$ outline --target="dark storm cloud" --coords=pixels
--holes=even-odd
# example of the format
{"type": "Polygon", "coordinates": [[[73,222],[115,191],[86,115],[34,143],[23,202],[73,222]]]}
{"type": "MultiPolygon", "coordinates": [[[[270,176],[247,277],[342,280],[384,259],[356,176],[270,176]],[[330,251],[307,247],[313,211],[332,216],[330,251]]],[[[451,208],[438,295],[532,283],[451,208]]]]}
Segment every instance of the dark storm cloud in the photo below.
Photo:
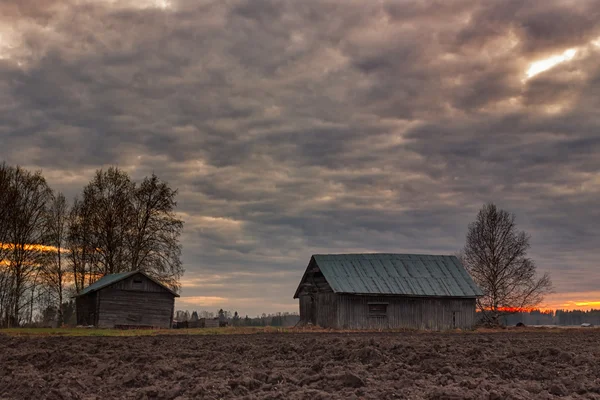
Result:
{"type": "MultiPolygon", "coordinates": [[[[589,222],[598,218],[600,127],[600,56],[599,1],[374,2],[352,1],[130,1],[89,0],[85,1],[3,1],[0,8],[0,114],[0,158],[44,171],[51,185],[73,196],[97,168],[117,164],[139,178],[153,171],[179,189],[179,208],[185,220],[184,254],[188,283],[205,274],[215,276],[209,285],[190,285],[184,296],[224,297],[221,284],[237,289],[237,299],[253,299],[259,304],[292,304],[289,300],[312,252],[374,251],[452,253],[462,246],[467,226],[483,203],[491,200],[516,214],[521,227],[532,233],[532,252],[543,270],[551,272],[559,292],[596,290],[593,257],[600,228],[589,222]],[[527,80],[529,64],[570,49],[577,49],[574,58],[527,80]],[[265,293],[258,302],[255,293],[265,293]]],[[[260,310],[229,299],[227,304],[255,313],[260,310]]]]}

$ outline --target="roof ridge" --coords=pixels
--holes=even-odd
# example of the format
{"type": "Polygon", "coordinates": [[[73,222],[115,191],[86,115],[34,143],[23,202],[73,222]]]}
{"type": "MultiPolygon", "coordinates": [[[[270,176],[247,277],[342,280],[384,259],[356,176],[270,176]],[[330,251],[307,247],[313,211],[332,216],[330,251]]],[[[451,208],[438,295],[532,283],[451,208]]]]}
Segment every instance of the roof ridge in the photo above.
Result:
{"type": "Polygon", "coordinates": [[[392,253],[376,252],[374,253],[322,253],[312,254],[313,258],[315,256],[351,256],[374,255],[381,255],[402,256],[412,256],[435,257],[457,257],[452,254],[435,254],[413,253],[392,253]]]}

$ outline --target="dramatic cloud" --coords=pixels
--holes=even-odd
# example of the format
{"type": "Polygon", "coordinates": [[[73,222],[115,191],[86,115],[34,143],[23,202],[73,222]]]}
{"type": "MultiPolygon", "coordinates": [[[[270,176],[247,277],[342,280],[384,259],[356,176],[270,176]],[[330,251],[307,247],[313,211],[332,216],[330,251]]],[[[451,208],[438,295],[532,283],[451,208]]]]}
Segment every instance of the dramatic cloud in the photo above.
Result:
{"type": "Polygon", "coordinates": [[[179,189],[179,209],[185,221],[184,260],[187,271],[180,306],[190,309],[224,307],[250,314],[298,309],[291,297],[312,253],[367,251],[453,253],[463,246],[467,225],[486,201],[516,213],[520,227],[532,234],[532,253],[542,271],[551,272],[558,294],[548,305],[600,302],[598,259],[600,171],[600,1],[429,1],[343,1],[53,0],[4,0],[0,5],[0,159],[43,171],[52,186],[73,197],[100,166],[119,165],[137,179],[153,171],[179,189]]]}

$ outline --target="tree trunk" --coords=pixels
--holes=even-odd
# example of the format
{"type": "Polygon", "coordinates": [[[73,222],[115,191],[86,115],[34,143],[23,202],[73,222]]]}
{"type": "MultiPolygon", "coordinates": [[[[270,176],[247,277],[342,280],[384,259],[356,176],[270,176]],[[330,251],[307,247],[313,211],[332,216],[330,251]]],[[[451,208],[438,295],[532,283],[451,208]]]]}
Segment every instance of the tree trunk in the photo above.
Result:
{"type": "Polygon", "coordinates": [[[63,308],[62,310],[63,299],[62,286],[59,290],[59,296],[58,294],[59,300],[59,304],[57,316],[57,321],[58,327],[61,327],[64,323],[63,308]]]}
{"type": "Polygon", "coordinates": [[[22,284],[19,277],[18,272],[15,281],[15,286],[13,294],[13,313],[10,318],[9,323],[9,327],[19,327],[19,313],[20,309],[19,304],[21,288],[22,284]]]}

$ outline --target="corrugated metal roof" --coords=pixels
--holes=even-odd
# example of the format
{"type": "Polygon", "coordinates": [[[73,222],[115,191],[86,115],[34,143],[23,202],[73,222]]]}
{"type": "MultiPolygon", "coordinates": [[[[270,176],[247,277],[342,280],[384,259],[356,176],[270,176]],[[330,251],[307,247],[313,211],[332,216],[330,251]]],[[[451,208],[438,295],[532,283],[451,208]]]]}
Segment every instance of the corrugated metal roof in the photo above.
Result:
{"type": "Polygon", "coordinates": [[[386,294],[424,296],[466,297],[474,297],[484,295],[455,256],[404,254],[338,254],[336,255],[312,255],[316,263],[334,292],[339,293],[368,294],[386,294]]]}
{"type": "Polygon", "coordinates": [[[127,278],[135,274],[139,273],[145,276],[157,284],[163,287],[177,297],[180,296],[175,292],[163,284],[157,281],[143,272],[141,271],[129,271],[131,272],[126,272],[106,275],[97,281],[85,288],[74,297],[77,297],[85,295],[111,285],[117,282],[127,278]]]}

